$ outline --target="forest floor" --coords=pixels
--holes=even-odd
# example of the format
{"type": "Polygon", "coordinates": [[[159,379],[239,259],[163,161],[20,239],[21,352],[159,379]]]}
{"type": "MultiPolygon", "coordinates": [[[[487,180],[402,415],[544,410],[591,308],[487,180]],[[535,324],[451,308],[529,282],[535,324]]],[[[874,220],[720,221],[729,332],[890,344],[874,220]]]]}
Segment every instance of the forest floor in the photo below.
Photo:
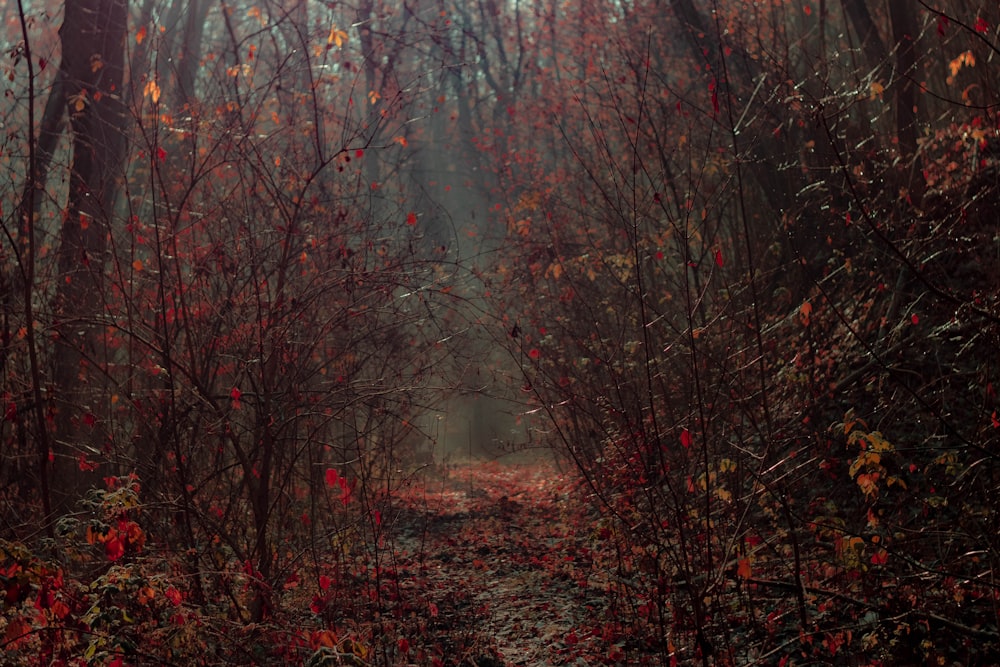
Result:
{"type": "Polygon", "coordinates": [[[590,523],[586,518],[571,476],[562,474],[551,464],[509,465],[487,462],[434,468],[414,478],[407,491],[398,498],[392,530],[398,567],[416,574],[412,581],[426,600],[442,631],[465,633],[464,654],[448,656],[448,663],[483,667],[505,665],[571,665],[620,664],[623,656],[618,624],[614,621],[607,577],[594,566],[590,523]]]}

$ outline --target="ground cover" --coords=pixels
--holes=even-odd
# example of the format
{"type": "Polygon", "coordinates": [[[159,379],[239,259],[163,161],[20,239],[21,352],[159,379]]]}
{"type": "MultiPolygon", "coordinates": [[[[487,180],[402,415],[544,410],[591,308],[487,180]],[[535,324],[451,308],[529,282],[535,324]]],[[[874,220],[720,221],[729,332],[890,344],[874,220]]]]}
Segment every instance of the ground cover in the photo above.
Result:
{"type": "Polygon", "coordinates": [[[422,592],[439,610],[451,599],[466,599],[471,607],[472,630],[479,638],[477,655],[470,656],[466,664],[527,665],[576,665],[616,663],[624,659],[625,639],[614,619],[608,577],[595,568],[585,510],[575,481],[550,464],[502,465],[495,463],[476,463],[438,467],[414,480],[396,500],[397,515],[393,530],[399,564],[424,576],[426,590],[422,592]]]}

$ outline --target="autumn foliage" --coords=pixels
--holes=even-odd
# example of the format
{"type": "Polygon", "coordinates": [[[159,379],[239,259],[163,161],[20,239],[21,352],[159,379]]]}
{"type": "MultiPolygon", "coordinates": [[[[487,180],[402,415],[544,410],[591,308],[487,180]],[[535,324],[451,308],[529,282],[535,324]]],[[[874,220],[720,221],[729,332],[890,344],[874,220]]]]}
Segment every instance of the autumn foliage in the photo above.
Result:
{"type": "Polygon", "coordinates": [[[991,664],[1000,659],[997,443],[998,217],[997,6],[984,1],[531,2],[455,1],[230,4],[89,0],[5,6],[0,153],[0,650],[11,664],[505,664],[518,640],[541,651],[506,613],[521,604],[552,654],[530,658],[546,664],[991,664]],[[521,468],[454,459],[539,447],[553,462],[521,468]],[[509,581],[545,588],[560,613],[532,596],[520,598],[509,581]]]}

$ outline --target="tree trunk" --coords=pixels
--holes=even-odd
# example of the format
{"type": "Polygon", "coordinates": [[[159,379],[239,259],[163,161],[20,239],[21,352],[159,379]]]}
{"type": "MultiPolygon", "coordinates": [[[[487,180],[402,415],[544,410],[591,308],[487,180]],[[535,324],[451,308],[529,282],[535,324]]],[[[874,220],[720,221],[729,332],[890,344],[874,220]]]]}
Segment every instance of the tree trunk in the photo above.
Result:
{"type": "Polygon", "coordinates": [[[126,0],[84,0],[66,3],[64,22],[59,32],[63,49],[59,76],[63,76],[72,136],[72,156],[68,201],[62,225],[58,255],[58,281],[53,309],[56,335],[53,376],[56,404],[53,486],[61,491],[60,503],[74,500],[88,484],[77,463],[85,435],[80,425],[84,414],[99,407],[90,403],[101,399],[93,386],[101,375],[92,368],[101,362],[100,337],[102,329],[100,323],[104,289],[103,276],[110,224],[124,144],[125,115],[122,96],[127,9],[126,0]]]}
{"type": "Polygon", "coordinates": [[[916,56],[914,48],[918,30],[912,5],[907,0],[891,0],[890,5],[891,22],[896,51],[895,102],[895,117],[900,163],[905,172],[900,175],[900,187],[905,189],[913,200],[918,202],[924,191],[923,173],[915,167],[914,161],[917,155],[918,125],[917,98],[915,92],[916,56]]]}
{"type": "MultiPolygon", "coordinates": [[[[862,52],[873,71],[884,65],[888,56],[887,49],[877,29],[876,24],[870,12],[865,0],[841,0],[842,7],[859,39],[862,52]]],[[[908,10],[912,13],[914,9],[911,5],[908,10]]]]}

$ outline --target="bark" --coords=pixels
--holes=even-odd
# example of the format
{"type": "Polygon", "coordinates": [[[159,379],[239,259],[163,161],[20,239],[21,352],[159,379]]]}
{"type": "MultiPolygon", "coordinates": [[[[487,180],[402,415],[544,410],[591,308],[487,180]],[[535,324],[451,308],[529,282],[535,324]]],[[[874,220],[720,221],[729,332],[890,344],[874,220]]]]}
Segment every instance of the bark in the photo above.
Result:
{"type": "MultiPolygon", "coordinates": [[[[842,7],[859,39],[861,48],[869,65],[873,71],[885,64],[888,59],[888,51],[877,29],[876,24],[870,12],[865,0],[841,0],[842,7]]],[[[912,6],[908,9],[912,14],[914,10],[912,6]]]]}
{"type": "Polygon", "coordinates": [[[100,362],[100,318],[104,291],[103,270],[124,141],[125,114],[122,99],[127,8],[126,0],[82,0],[66,4],[64,22],[59,32],[62,44],[60,74],[63,78],[72,136],[72,159],[69,183],[69,197],[60,234],[60,245],[57,258],[58,282],[53,308],[56,336],[53,377],[56,394],[56,415],[54,487],[61,490],[61,502],[71,501],[83,491],[88,480],[78,471],[77,460],[84,435],[79,426],[79,417],[99,398],[92,388],[100,376],[94,366],[100,362]]]}
{"type": "MultiPolygon", "coordinates": [[[[52,537],[54,533],[51,521],[51,500],[48,457],[50,446],[42,386],[42,376],[33,296],[35,287],[36,248],[35,225],[40,207],[39,191],[44,188],[45,175],[57,142],[57,131],[63,114],[55,112],[62,94],[61,77],[57,77],[43,117],[40,139],[29,136],[27,168],[23,192],[16,213],[18,232],[13,262],[4,261],[0,277],[0,293],[3,307],[0,348],[0,376],[6,381],[15,379],[11,366],[12,324],[20,319],[26,333],[24,338],[28,359],[28,383],[16,398],[7,391],[3,399],[15,404],[30,397],[30,421],[27,415],[15,414],[13,419],[19,452],[24,455],[33,454],[36,465],[24,468],[17,462],[17,468],[4,482],[17,484],[23,499],[36,490],[40,500],[48,536],[52,537]],[[28,421],[34,422],[34,433],[29,446],[28,421]]],[[[23,50],[27,70],[28,105],[27,114],[28,134],[33,135],[35,124],[36,79],[32,49],[23,2],[17,1],[17,16],[21,31],[23,50]]],[[[6,253],[0,252],[0,259],[6,260],[6,253]]]]}
{"type": "Polygon", "coordinates": [[[903,0],[892,0],[890,4],[891,23],[896,50],[895,101],[895,120],[900,162],[907,171],[901,175],[901,186],[907,189],[912,197],[922,197],[924,187],[922,172],[918,169],[912,169],[917,154],[918,126],[918,113],[914,77],[916,70],[915,44],[917,33],[915,14],[910,2],[903,0]]]}
{"type": "Polygon", "coordinates": [[[204,32],[208,10],[208,0],[192,0],[186,14],[186,22],[180,48],[178,52],[182,58],[178,73],[177,95],[178,99],[178,108],[184,108],[196,98],[195,82],[200,65],[204,32]]]}

